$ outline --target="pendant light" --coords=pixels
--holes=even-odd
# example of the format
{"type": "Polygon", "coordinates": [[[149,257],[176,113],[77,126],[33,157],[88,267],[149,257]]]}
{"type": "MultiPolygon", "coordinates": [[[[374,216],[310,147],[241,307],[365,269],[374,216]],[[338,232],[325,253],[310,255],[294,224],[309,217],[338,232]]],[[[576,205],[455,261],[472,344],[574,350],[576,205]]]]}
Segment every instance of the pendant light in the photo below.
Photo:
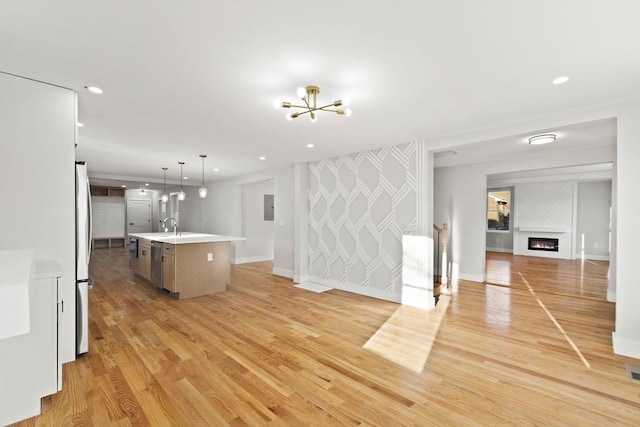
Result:
{"type": "Polygon", "coordinates": [[[199,194],[200,198],[206,198],[207,196],[207,190],[204,185],[204,159],[208,156],[205,154],[201,154],[199,155],[202,159],[202,185],[200,189],[199,190],[199,194]]]}
{"type": "Polygon", "coordinates": [[[178,194],[178,200],[180,201],[184,201],[186,197],[186,195],[184,191],[183,190],[182,182],[183,180],[183,165],[186,163],[184,162],[178,162],[178,163],[180,166],[181,176],[181,180],[180,185],[181,183],[180,191],[178,194]]]}
{"type": "Polygon", "coordinates": [[[164,181],[163,193],[161,197],[162,202],[166,203],[167,202],[169,197],[168,196],[166,190],[166,171],[168,170],[167,166],[162,168],[163,172],[163,183],[164,181]]]}

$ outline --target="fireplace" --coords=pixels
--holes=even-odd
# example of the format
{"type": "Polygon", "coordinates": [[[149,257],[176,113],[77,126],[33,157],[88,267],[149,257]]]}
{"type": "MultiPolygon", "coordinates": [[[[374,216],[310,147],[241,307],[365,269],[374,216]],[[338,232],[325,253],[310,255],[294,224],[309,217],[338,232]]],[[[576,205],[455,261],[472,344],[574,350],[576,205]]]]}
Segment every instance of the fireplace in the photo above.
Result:
{"type": "Polygon", "coordinates": [[[559,239],[555,238],[548,238],[528,237],[528,250],[546,251],[559,252],[559,239]]]}

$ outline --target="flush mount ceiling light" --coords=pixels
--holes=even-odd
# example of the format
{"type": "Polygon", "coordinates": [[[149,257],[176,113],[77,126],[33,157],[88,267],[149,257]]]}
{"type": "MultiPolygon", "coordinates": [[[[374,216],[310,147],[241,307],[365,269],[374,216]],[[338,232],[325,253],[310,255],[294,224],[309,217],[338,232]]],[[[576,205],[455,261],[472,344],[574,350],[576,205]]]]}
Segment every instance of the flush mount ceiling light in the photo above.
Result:
{"type": "Polygon", "coordinates": [[[534,145],[538,145],[550,143],[555,141],[558,135],[551,133],[547,134],[542,134],[533,136],[528,139],[529,144],[534,145]]]}
{"type": "Polygon", "coordinates": [[[199,155],[202,159],[202,185],[200,189],[199,190],[199,194],[200,198],[206,198],[207,196],[207,190],[204,185],[204,159],[208,156],[205,154],[201,154],[199,155]]]}
{"type": "Polygon", "coordinates": [[[304,103],[306,105],[298,105],[283,101],[278,100],[274,102],[274,106],[276,109],[285,108],[290,109],[292,108],[302,110],[297,112],[289,113],[286,116],[287,120],[291,120],[300,116],[308,113],[311,121],[316,123],[317,119],[316,112],[320,111],[331,112],[348,117],[352,114],[351,109],[347,108],[343,109],[335,107],[345,106],[345,107],[349,105],[350,101],[348,98],[344,98],[333,102],[333,103],[318,107],[317,104],[317,96],[320,92],[320,89],[316,86],[307,86],[306,88],[302,87],[297,89],[297,94],[304,103]]]}
{"type": "Polygon", "coordinates": [[[178,194],[178,200],[180,201],[184,201],[186,197],[186,195],[184,191],[183,190],[182,184],[183,178],[183,165],[186,163],[184,162],[178,162],[179,166],[180,164],[181,178],[180,187],[180,191],[178,194]]]}
{"type": "Polygon", "coordinates": [[[163,193],[161,197],[162,202],[166,203],[167,202],[169,197],[168,196],[166,192],[166,171],[168,170],[167,166],[162,168],[163,172],[163,182],[164,184],[163,189],[163,193]]]}

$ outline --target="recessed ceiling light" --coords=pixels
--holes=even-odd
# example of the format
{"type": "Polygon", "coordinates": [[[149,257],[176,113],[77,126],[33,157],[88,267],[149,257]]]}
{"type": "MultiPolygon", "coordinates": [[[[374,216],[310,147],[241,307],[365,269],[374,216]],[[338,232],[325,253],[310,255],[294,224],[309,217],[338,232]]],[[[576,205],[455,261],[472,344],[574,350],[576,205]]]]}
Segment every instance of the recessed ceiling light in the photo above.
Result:
{"type": "Polygon", "coordinates": [[[184,176],[183,178],[184,180],[188,180],[188,177],[184,176]]]}
{"type": "Polygon", "coordinates": [[[533,136],[529,138],[528,139],[529,144],[533,145],[537,145],[546,144],[552,142],[556,140],[557,136],[558,135],[550,133],[548,134],[542,134],[533,136]]]}
{"type": "Polygon", "coordinates": [[[149,183],[145,183],[145,186],[149,186],[150,184],[149,183]]]}
{"type": "Polygon", "coordinates": [[[265,156],[261,156],[260,155],[259,160],[266,160],[266,157],[265,156]]]}
{"type": "Polygon", "coordinates": [[[103,92],[104,91],[100,88],[95,86],[85,86],[85,90],[86,89],[93,93],[98,94],[102,94],[103,92]]]}
{"type": "Polygon", "coordinates": [[[219,172],[219,169],[218,168],[214,168],[214,172],[219,172]]]}
{"type": "Polygon", "coordinates": [[[77,122],[77,127],[84,127],[84,124],[80,122],[77,122]]]}
{"type": "Polygon", "coordinates": [[[313,148],[314,146],[314,144],[310,143],[305,146],[308,148],[313,148]]]}
{"type": "Polygon", "coordinates": [[[126,185],[122,184],[124,185],[121,185],[122,188],[126,188],[126,185]]]}
{"type": "Polygon", "coordinates": [[[564,83],[568,81],[570,79],[566,76],[561,76],[556,78],[551,82],[555,85],[563,84],[564,83]]]}

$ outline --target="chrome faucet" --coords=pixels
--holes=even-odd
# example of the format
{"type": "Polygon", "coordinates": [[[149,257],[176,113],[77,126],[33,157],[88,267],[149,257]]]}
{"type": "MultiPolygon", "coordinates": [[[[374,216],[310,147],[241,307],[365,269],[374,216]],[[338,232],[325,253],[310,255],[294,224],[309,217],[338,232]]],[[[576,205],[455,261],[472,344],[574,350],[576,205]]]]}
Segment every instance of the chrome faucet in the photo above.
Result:
{"type": "Polygon", "coordinates": [[[168,228],[167,228],[166,224],[169,220],[173,220],[174,224],[174,228],[173,232],[175,236],[176,235],[178,234],[178,225],[177,220],[173,217],[167,217],[162,221],[162,225],[164,229],[165,232],[168,232],[168,228]]]}

